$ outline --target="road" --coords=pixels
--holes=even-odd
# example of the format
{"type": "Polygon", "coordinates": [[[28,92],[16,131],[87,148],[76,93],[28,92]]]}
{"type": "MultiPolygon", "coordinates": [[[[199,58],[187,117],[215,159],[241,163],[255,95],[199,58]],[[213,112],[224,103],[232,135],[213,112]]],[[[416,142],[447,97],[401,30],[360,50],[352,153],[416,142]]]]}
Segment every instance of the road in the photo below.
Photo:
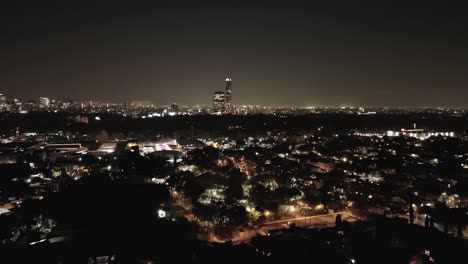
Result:
{"type": "MultiPolygon", "coordinates": [[[[264,223],[259,228],[246,230],[242,230],[235,231],[231,240],[234,243],[249,243],[251,238],[258,235],[267,235],[270,231],[287,227],[294,223],[297,227],[308,228],[320,228],[333,227],[335,224],[336,216],[341,213],[343,221],[353,222],[360,219],[346,211],[342,212],[338,212],[320,215],[306,216],[299,216],[290,218],[275,220],[271,220],[264,223]]],[[[190,221],[196,221],[194,216],[183,203],[177,202],[171,205],[177,215],[183,215],[190,221]]],[[[217,243],[222,243],[228,241],[217,238],[208,230],[212,229],[205,223],[204,229],[205,231],[198,234],[199,239],[217,243]]]]}
{"type": "MultiPolygon", "coordinates": [[[[358,217],[353,215],[348,211],[342,211],[344,212],[339,212],[321,215],[307,216],[302,216],[284,219],[274,220],[268,221],[260,226],[260,228],[235,231],[231,240],[235,244],[246,243],[250,243],[251,238],[260,235],[268,235],[270,231],[284,228],[294,224],[298,227],[307,228],[326,228],[335,226],[335,221],[338,214],[342,214],[342,221],[354,222],[361,219],[358,217]]],[[[214,236],[207,236],[206,235],[198,238],[211,242],[222,243],[227,241],[218,238],[214,236]]],[[[415,224],[424,226],[424,218],[420,216],[415,218],[415,224]]],[[[452,225],[449,230],[449,233],[456,234],[456,228],[452,225]]],[[[436,223],[435,227],[443,232],[443,226],[436,223]]],[[[408,219],[408,215],[394,215],[399,217],[408,219]]],[[[464,237],[468,237],[468,228],[464,230],[464,237]]]]}
{"type": "Polygon", "coordinates": [[[342,214],[342,220],[344,221],[353,222],[359,219],[359,218],[347,212],[335,212],[337,213],[323,214],[325,215],[303,216],[286,219],[275,220],[269,221],[263,224],[260,228],[252,230],[248,230],[235,232],[232,240],[234,244],[245,243],[249,243],[251,238],[258,234],[263,235],[267,235],[272,230],[280,229],[288,226],[294,223],[296,226],[306,228],[322,228],[331,227],[335,226],[335,221],[338,214],[342,214]]]}
{"type": "Polygon", "coordinates": [[[335,212],[337,213],[333,213],[321,215],[308,216],[289,218],[291,219],[283,219],[274,221],[270,221],[263,224],[262,226],[266,226],[271,225],[287,223],[294,223],[297,225],[303,223],[301,224],[307,225],[307,221],[311,221],[315,222],[316,219],[321,220],[327,223],[333,222],[331,223],[335,223],[336,216],[340,214],[342,215],[342,220],[353,220],[358,219],[357,217],[350,214],[351,213],[343,212],[335,212]]]}

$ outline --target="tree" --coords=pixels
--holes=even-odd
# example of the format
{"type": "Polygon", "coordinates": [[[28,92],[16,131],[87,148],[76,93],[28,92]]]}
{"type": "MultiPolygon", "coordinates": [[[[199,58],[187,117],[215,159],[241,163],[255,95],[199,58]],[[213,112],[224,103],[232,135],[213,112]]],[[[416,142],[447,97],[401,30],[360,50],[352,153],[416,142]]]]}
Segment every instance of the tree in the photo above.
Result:
{"type": "Polygon", "coordinates": [[[341,214],[339,214],[336,216],[335,223],[335,227],[340,228],[342,223],[342,218],[341,214]]]}
{"type": "Polygon", "coordinates": [[[193,213],[199,218],[203,221],[212,221],[213,219],[213,217],[217,211],[213,206],[209,206],[201,204],[198,202],[194,202],[193,205],[193,213]]]}
{"type": "Polygon", "coordinates": [[[112,138],[118,139],[123,140],[121,139],[126,139],[126,138],[124,134],[125,133],[119,132],[113,132],[112,134],[112,138]]]}
{"type": "Polygon", "coordinates": [[[203,192],[204,192],[204,189],[195,178],[188,178],[183,187],[184,195],[192,201],[192,203],[195,203],[203,192]]]}
{"type": "Polygon", "coordinates": [[[457,237],[458,237],[462,238],[463,236],[463,225],[460,223],[458,223],[457,226],[457,237]]]}
{"type": "Polygon", "coordinates": [[[203,168],[207,168],[211,167],[215,165],[215,163],[219,157],[219,150],[215,148],[211,147],[207,147],[203,149],[196,149],[189,152],[188,155],[189,159],[194,162],[198,166],[203,168]]]}
{"type": "Polygon", "coordinates": [[[192,172],[188,171],[175,171],[169,175],[169,177],[167,181],[168,182],[170,186],[174,187],[177,191],[180,191],[184,185],[187,180],[195,177],[192,172]]]}
{"type": "Polygon", "coordinates": [[[456,209],[452,209],[453,213],[451,214],[452,216],[454,221],[453,221],[457,226],[457,236],[461,238],[463,237],[463,232],[464,226],[465,226],[468,219],[466,215],[466,211],[465,209],[457,208],[456,209]]]}
{"type": "Polygon", "coordinates": [[[317,187],[313,186],[312,187],[305,190],[305,199],[307,203],[311,205],[315,205],[321,203],[320,192],[315,188],[317,187]]]}
{"type": "Polygon", "coordinates": [[[244,180],[245,180],[245,175],[243,175],[238,169],[235,169],[231,170],[227,180],[227,189],[225,193],[226,194],[226,198],[229,203],[232,203],[237,201],[243,198],[244,194],[242,185],[244,180]]]}
{"type": "Polygon", "coordinates": [[[109,140],[109,135],[107,131],[106,130],[102,130],[96,137],[97,140],[100,141],[100,142],[109,140]]]}
{"type": "Polygon", "coordinates": [[[427,213],[425,216],[425,223],[424,224],[425,228],[429,228],[430,221],[429,216],[427,213]]]}
{"type": "Polygon", "coordinates": [[[411,203],[409,206],[410,207],[409,212],[409,220],[410,224],[414,224],[414,209],[411,203]]]}
{"type": "Polygon", "coordinates": [[[12,233],[13,228],[18,226],[19,225],[18,221],[14,216],[10,215],[0,215],[0,245],[3,241],[11,239],[12,233]]]}

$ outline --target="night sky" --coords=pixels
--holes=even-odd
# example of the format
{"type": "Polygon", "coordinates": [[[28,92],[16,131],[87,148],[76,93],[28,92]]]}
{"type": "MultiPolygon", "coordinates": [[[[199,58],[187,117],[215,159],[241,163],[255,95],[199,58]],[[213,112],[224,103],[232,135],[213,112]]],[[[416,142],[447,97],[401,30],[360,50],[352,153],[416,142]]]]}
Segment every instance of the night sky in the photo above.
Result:
{"type": "Polygon", "coordinates": [[[213,91],[223,90],[225,77],[232,77],[234,104],[313,106],[447,106],[468,107],[468,9],[428,8],[376,8],[326,7],[295,4],[276,5],[265,1],[254,4],[241,4],[233,1],[229,4],[181,4],[177,6],[114,7],[76,8],[56,7],[0,8],[1,39],[0,44],[0,91],[10,98],[35,99],[40,96],[62,99],[89,99],[107,101],[143,100],[158,104],[194,104],[210,105],[213,91]]]}

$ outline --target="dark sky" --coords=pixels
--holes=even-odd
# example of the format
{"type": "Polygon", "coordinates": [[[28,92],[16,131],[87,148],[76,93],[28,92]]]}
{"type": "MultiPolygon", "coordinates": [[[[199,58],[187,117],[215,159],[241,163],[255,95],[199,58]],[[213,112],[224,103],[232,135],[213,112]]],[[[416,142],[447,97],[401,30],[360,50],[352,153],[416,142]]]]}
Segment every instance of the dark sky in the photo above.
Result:
{"type": "Polygon", "coordinates": [[[0,26],[2,37],[0,43],[0,93],[25,99],[46,96],[54,98],[92,99],[109,101],[134,100],[147,100],[157,104],[211,104],[212,91],[223,89],[226,76],[233,78],[233,104],[320,106],[468,106],[468,10],[460,8],[425,7],[415,8],[369,7],[365,8],[312,6],[284,1],[282,5],[272,4],[268,1],[244,4],[233,1],[229,4],[188,4],[133,7],[129,6],[85,7],[14,7],[0,9],[0,26]]]}

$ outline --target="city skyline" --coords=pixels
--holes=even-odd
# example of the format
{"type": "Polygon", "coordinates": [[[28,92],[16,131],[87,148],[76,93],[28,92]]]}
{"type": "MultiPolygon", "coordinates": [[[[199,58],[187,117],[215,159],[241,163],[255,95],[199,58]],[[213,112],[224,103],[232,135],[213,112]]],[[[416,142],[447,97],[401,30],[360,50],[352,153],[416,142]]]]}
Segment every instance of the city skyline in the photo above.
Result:
{"type": "MultiPolygon", "coordinates": [[[[174,104],[176,105],[188,107],[208,107],[213,108],[213,97],[215,93],[223,92],[223,96],[225,91],[213,91],[206,99],[206,103],[192,103],[185,104],[178,101],[168,101],[160,103],[155,103],[154,101],[142,99],[124,98],[111,99],[83,98],[80,99],[68,97],[62,98],[46,95],[31,98],[27,97],[25,98],[13,97],[0,93],[0,97],[5,97],[8,104],[15,104],[15,100],[19,100],[22,104],[35,102],[34,103],[39,105],[42,98],[49,99],[50,101],[61,102],[69,102],[89,104],[91,102],[94,104],[101,104],[122,105],[129,104],[133,106],[169,107],[174,104]]],[[[450,109],[468,109],[468,106],[448,105],[421,105],[417,106],[411,105],[358,105],[354,104],[330,105],[321,104],[301,105],[294,104],[288,105],[284,104],[282,105],[278,104],[274,105],[264,105],[256,103],[247,104],[233,103],[232,105],[237,108],[242,107],[254,107],[277,108],[328,108],[332,109],[345,108],[351,108],[358,109],[356,108],[373,109],[379,108],[398,109],[435,109],[439,108],[450,109]]]]}
{"type": "Polygon", "coordinates": [[[128,7],[92,8],[40,7],[2,9],[2,28],[7,38],[0,44],[2,53],[0,91],[11,98],[36,98],[44,96],[62,99],[113,101],[146,100],[159,105],[176,102],[185,105],[211,105],[213,91],[224,90],[221,81],[230,76],[235,82],[234,105],[303,106],[345,106],[433,107],[442,106],[467,107],[468,79],[465,73],[468,66],[468,53],[465,48],[468,43],[466,10],[462,8],[360,8],[301,5],[296,7],[257,3],[247,6],[203,3],[183,6],[170,5],[142,8],[128,7]]]}

